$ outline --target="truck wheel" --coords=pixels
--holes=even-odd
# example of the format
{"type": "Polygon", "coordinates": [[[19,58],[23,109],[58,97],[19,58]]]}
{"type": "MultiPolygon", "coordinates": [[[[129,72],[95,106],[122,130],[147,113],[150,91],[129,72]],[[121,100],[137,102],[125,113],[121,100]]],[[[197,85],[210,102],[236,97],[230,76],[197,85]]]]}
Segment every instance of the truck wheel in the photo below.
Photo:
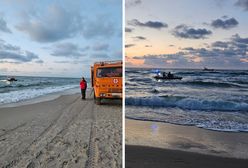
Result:
{"type": "Polygon", "coordinates": [[[101,105],[101,99],[100,98],[96,98],[95,101],[95,102],[97,105],[101,105]]]}

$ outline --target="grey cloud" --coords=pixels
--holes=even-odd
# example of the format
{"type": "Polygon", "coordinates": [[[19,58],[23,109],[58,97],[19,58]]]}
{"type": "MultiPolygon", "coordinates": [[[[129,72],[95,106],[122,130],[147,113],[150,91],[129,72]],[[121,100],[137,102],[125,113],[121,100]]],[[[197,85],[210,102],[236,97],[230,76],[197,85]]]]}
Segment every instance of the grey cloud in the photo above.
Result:
{"type": "Polygon", "coordinates": [[[128,21],[128,23],[129,25],[143,27],[153,28],[156,29],[167,28],[168,26],[167,24],[162,22],[156,21],[148,21],[143,23],[137,20],[138,19],[134,19],[130,21],[128,21]]]}
{"type": "Polygon", "coordinates": [[[13,32],[9,29],[11,28],[8,28],[7,23],[0,15],[0,31],[7,33],[11,33],[13,32]]]}
{"type": "Polygon", "coordinates": [[[248,46],[248,38],[242,38],[237,34],[233,36],[232,35],[232,40],[238,43],[240,43],[247,44],[248,46]]]}
{"type": "Polygon", "coordinates": [[[231,18],[227,19],[217,19],[212,21],[211,26],[215,28],[229,29],[232,28],[236,27],[239,23],[235,18],[231,18]]]}
{"type": "Polygon", "coordinates": [[[193,51],[195,49],[192,47],[185,47],[187,48],[183,48],[182,50],[193,51]]]}
{"type": "Polygon", "coordinates": [[[36,61],[35,62],[35,63],[42,64],[45,62],[42,60],[38,60],[36,61]]]}
{"type": "Polygon", "coordinates": [[[176,26],[172,32],[172,34],[176,37],[190,39],[202,39],[207,38],[205,37],[212,34],[212,32],[211,31],[204,28],[201,29],[201,28],[198,29],[192,28],[186,25],[183,24],[181,25],[176,26]]]}
{"type": "Polygon", "coordinates": [[[6,61],[10,63],[19,63],[30,62],[34,60],[39,59],[38,55],[35,54],[35,53],[28,51],[22,51],[20,47],[9,44],[7,44],[3,42],[1,42],[0,45],[0,60],[2,61],[6,61]],[[10,60],[15,60],[13,61],[8,61],[10,60]]]}
{"type": "Polygon", "coordinates": [[[109,58],[109,56],[105,53],[94,53],[90,55],[92,56],[90,57],[95,58],[109,58]]]}
{"type": "Polygon", "coordinates": [[[145,55],[140,57],[138,56],[132,58],[135,59],[144,59],[144,66],[163,67],[165,66],[169,68],[202,68],[203,66],[210,65],[214,68],[234,68],[247,69],[247,63],[240,61],[243,59],[247,59],[248,55],[247,53],[248,47],[248,38],[242,38],[237,34],[231,37],[229,41],[218,41],[214,42],[207,48],[198,48],[188,47],[181,49],[183,51],[173,54],[149,55],[145,55]]]}
{"type": "Polygon", "coordinates": [[[18,53],[6,51],[0,51],[0,59],[8,59],[15,60],[21,62],[30,62],[34,59],[37,59],[38,57],[38,56],[31,52],[26,51],[23,53],[18,53]]]}
{"type": "Polygon", "coordinates": [[[109,49],[109,45],[107,44],[95,44],[92,48],[93,50],[98,51],[103,51],[104,50],[105,51],[109,49]]]}
{"type": "Polygon", "coordinates": [[[210,48],[206,49],[207,48],[196,48],[196,49],[191,47],[185,48],[183,50],[188,52],[184,52],[184,54],[197,55],[205,57],[241,57],[248,56],[247,54],[248,44],[248,38],[242,38],[237,34],[233,36],[232,37],[229,41],[217,41],[212,43],[210,48]]]}
{"type": "Polygon", "coordinates": [[[127,8],[131,7],[136,6],[142,3],[142,1],[140,0],[127,0],[125,1],[125,5],[127,8]]]}
{"type": "Polygon", "coordinates": [[[217,41],[213,43],[212,42],[212,47],[226,48],[227,48],[229,44],[226,42],[221,41],[217,41]]]}
{"type": "Polygon", "coordinates": [[[235,4],[235,5],[240,7],[244,9],[246,11],[248,11],[248,0],[238,0],[235,4]]]}
{"type": "Polygon", "coordinates": [[[126,43],[125,48],[129,48],[135,46],[135,44],[127,44],[126,43]]]}
{"type": "Polygon", "coordinates": [[[0,43],[0,50],[4,50],[15,51],[20,51],[20,47],[9,44],[7,44],[3,41],[1,42],[0,43]]]}
{"type": "Polygon", "coordinates": [[[126,26],[125,31],[125,32],[129,32],[129,33],[133,31],[133,29],[131,28],[127,28],[126,26]]]}
{"type": "Polygon", "coordinates": [[[132,38],[135,38],[133,39],[142,40],[146,40],[146,37],[140,36],[136,36],[132,38]]]}
{"type": "Polygon", "coordinates": [[[70,63],[70,61],[54,61],[54,63],[60,63],[65,64],[66,63],[70,63]]]}
{"type": "Polygon", "coordinates": [[[145,47],[152,47],[152,45],[145,45],[145,47]]]}
{"type": "Polygon", "coordinates": [[[15,26],[18,30],[23,32],[29,35],[31,39],[35,41],[44,43],[47,42],[53,42],[73,37],[82,29],[82,17],[77,13],[69,12],[60,6],[56,5],[51,5],[46,12],[46,14],[41,17],[35,16],[33,20],[29,19],[31,18],[28,14],[24,16],[23,21],[15,26]]]}
{"type": "Polygon", "coordinates": [[[94,19],[96,20],[88,20],[86,25],[84,27],[82,31],[83,36],[88,39],[90,38],[103,37],[107,37],[109,38],[113,36],[116,32],[116,30],[114,26],[115,24],[110,21],[108,17],[109,16],[96,16],[98,17],[94,19]]]}
{"type": "Polygon", "coordinates": [[[63,57],[68,57],[77,58],[82,56],[86,56],[85,55],[81,50],[83,50],[83,49],[79,47],[75,44],[71,43],[61,43],[56,45],[55,45],[53,50],[51,54],[52,56],[63,57]]]}

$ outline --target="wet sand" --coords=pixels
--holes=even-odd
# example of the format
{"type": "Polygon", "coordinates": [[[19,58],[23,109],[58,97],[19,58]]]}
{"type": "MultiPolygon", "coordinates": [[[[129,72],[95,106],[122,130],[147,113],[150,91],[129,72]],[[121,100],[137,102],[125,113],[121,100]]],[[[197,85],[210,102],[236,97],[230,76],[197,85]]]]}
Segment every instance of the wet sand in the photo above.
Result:
{"type": "Polygon", "coordinates": [[[203,167],[207,165],[206,167],[214,167],[214,165],[227,167],[228,165],[232,167],[247,167],[243,164],[248,165],[248,133],[240,133],[220,132],[207,130],[191,126],[185,126],[154,122],[126,119],[125,129],[126,135],[125,139],[126,145],[126,167],[166,167],[185,167],[203,167]],[[227,164],[229,159],[236,164],[227,164]]]}
{"type": "Polygon", "coordinates": [[[248,160],[229,158],[218,157],[210,155],[206,155],[197,153],[188,152],[176,150],[157,148],[141,146],[132,146],[126,145],[125,149],[126,153],[126,160],[125,164],[126,168],[222,168],[220,167],[227,168],[247,168],[248,160]]]}
{"type": "Polygon", "coordinates": [[[88,167],[121,167],[122,163],[122,108],[120,103],[105,105],[95,105],[92,95],[87,94],[87,100],[81,100],[79,94],[69,95],[63,95],[56,99],[34,104],[20,106],[16,107],[0,108],[0,167],[88,167]]]}

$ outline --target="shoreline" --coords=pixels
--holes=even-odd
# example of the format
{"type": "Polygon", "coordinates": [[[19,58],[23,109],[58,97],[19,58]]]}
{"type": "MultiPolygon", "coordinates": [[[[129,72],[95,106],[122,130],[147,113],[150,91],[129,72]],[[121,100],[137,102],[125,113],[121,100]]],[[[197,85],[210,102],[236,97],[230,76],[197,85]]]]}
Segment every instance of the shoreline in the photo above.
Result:
{"type": "MultiPolygon", "coordinates": [[[[2,108],[17,107],[25,105],[29,105],[43,102],[47,101],[51,101],[56,99],[60,97],[60,96],[67,95],[71,95],[80,93],[80,89],[78,88],[70,88],[72,89],[68,89],[61,91],[50,93],[33,98],[25,100],[24,100],[17,102],[8,103],[0,105],[0,109],[2,108]]],[[[90,92],[90,87],[89,90],[86,92],[90,92]]]]}
{"type": "Polygon", "coordinates": [[[204,129],[204,130],[217,132],[232,133],[248,133],[248,131],[236,131],[230,130],[216,129],[212,129],[208,128],[200,127],[197,126],[192,124],[193,125],[188,124],[187,126],[187,124],[173,123],[168,122],[164,121],[155,120],[151,119],[150,120],[148,119],[140,119],[129,117],[126,116],[125,119],[132,120],[148,122],[152,122],[161,123],[174,125],[181,126],[195,127],[200,129],[204,129]]]}
{"type": "Polygon", "coordinates": [[[141,146],[183,151],[187,152],[191,152],[208,155],[220,157],[248,159],[248,133],[240,132],[222,132],[204,129],[193,126],[177,125],[166,123],[147,121],[127,119],[126,117],[125,122],[126,120],[125,129],[126,135],[125,139],[126,145],[141,146]]]}

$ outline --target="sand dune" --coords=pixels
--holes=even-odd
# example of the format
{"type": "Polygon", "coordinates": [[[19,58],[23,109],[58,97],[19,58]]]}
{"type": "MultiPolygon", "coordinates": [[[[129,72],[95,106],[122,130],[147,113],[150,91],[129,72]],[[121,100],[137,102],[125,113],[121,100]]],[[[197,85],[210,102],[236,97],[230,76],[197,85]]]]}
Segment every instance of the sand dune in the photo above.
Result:
{"type": "Polygon", "coordinates": [[[62,96],[54,100],[50,101],[16,107],[4,108],[0,108],[0,167],[84,167],[88,166],[95,167],[121,167],[121,142],[122,114],[121,105],[95,105],[92,97],[82,101],[79,94],[62,96]]]}

